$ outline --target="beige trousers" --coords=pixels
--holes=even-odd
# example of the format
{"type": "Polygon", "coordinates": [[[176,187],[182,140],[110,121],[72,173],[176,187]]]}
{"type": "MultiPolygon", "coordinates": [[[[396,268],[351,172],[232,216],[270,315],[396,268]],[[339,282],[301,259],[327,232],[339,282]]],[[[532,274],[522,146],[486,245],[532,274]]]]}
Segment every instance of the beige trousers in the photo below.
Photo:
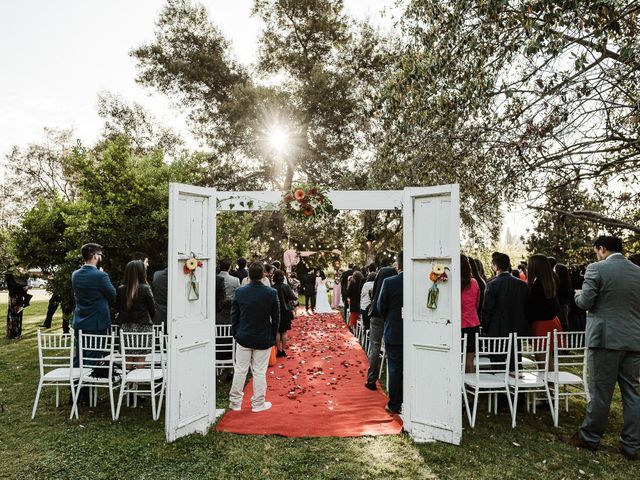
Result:
{"type": "Polygon", "coordinates": [[[258,408],[264,405],[267,386],[266,381],[266,375],[271,349],[261,350],[246,348],[236,343],[236,350],[233,380],[229,396],[230,407],[240,407],[242,403],[244,386],[248,370],[251,369],[253,380],[253,385],[252,408],[258,408]]]}

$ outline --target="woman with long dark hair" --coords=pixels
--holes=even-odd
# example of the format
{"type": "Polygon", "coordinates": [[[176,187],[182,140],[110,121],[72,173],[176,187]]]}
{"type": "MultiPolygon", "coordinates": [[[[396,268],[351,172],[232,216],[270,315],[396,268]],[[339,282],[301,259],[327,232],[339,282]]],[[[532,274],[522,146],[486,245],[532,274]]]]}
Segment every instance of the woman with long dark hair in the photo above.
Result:
{"type": "Polygon", "coordinates": [[[563,331],[558,315],[560,307],[557,294],[557,287],[555,279],[550,263],[546,256],[537,254],[529,257],[527,266],[529,291],[526,314],[533,335],[538,336],[544,336],[549,332],[553,333],[554,330],[563,331]]]}
{"type": "MultiPolygon", "coordinates": [[[[153,323],[152,319],[155,313],[155,305],[152,291],[146,280],[146,272],[144,264],[141,260],[133,260],[126,265],[124,275],[124,283],[117,288],[116,302],[118,313],[117,321],[121,324],[121,328],[123,332],[151,332],[153,323]]],[[[152,346],[150,344],[148,350],[135,350],[131,352],[135,355],[146,355],[152,346]]],[[[131,358],[131,362],[141,362],[141,357],[131,358]]]]}
{"type": "Polygon", "coordinates": [[[566,331],[568,330],[568,320],[571,298],[573,293],[572,282],[567,266],[558,262],[554,268],[554,270],[557,276],[558,284],[558,299],[560,307],[558,316],[563,329],[566,331]]]}
{"type": "Polygon", "coordinates": [[[480,296],[479,303],[477,308],[477,312],[479,319],[481,315],[482,306],[484,299],[484,294],[486,287],[486,281],[480,273],[479,267],[481,264],[479,260],[469,257],[468,258],[469,263],[471,270],[471,275],[473,279],[475,279],[480,291],[480,296]]]}
{"type": "Polygon", "coordinates": [[[297,297],[290,286],[284,282],[285,276],[283,270],[275,270],[273,275],[274,287],[278,294],[280,313],[280,322],[278,328],[278,332],[276,336],[277,357],[286,357],[287,333],[291,328],[292,321],[294,317],[295,308],[291,302],[297,301],[297,297]]]}
{"type": "Polygon", "coordinates": [[[349,305],[349,326],[354,329],[360,317],[360,300],[363,276],[363,274],[359,271],[355,271],[352,276],[348,284],[347,294],[349,305]]]}
{"type": "Polygon", "coordinates": [[[478,314],[478,309],[480,305],[480,288],[476,279],[472,278],[472,269],[469,258],[462,254],[460,255],[461,289],[461,319],[462,335],[467,334],[467,344],[465,360],[465,370],[468,374],[474,371],[473,361],[475,350],[475,341],[480,329],[480,322],[478,314]]]}

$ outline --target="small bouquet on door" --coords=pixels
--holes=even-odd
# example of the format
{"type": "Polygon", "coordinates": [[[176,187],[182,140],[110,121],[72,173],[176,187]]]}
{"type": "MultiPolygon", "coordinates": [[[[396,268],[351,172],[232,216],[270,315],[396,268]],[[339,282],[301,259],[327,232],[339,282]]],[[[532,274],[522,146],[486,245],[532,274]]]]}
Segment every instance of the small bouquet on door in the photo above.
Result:
{"type": "Polygon", "coordinates": [[[427,303],[426,307],[433,310],[437,309],[439,293],[438,283],[444,283],[448,281],[447,271],[449,268],[442,265],[434,265],[429,275],[429,279],[432,283],[432,285],[428,292],[427,303]]]}
{"type": "Polygon", "coordinates": [[[199,299],[199,283],[196,276],[196,269],[203,266],[203,262],[197,259],[194,253],[192,252],[189,259],[186,260],[183,267],[183,271],[185,275],[189,275],[188,288],[187,296],[189,301],[194,301],[199,299]]]}

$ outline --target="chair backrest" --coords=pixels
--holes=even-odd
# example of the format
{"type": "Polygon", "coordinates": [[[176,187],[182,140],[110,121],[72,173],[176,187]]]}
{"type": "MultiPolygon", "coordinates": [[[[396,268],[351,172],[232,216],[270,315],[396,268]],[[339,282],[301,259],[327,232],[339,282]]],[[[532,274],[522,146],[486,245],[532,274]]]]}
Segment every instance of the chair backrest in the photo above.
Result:
{"type": "Polygon", "coordinates": [[[80,368],[91,368],[94,370],[104,370],[104,378],[108,377],[113,365],[114,343],[115,338],[113,333],[106,335],[86,334],[80,329],[78,338],[79,348],[79,364],[80,368]],[[103,360],[98,362],[95,360],[103,360]]]}
{"type": "Polygon", "coordinates": [[[479,376],[481,364],[479,355],[488,356],[490,360],[482,363],[482,374],[488,374],[505,375],[505,380],[509,372],[510,359],[512,348],[512,336],[510,335],[507,337],[484,337],[476,336],[475,369],[476,376],[479,376]]]}
{"type": "Polygon", "coordinates": [[[73,362],[74,336],[70,334],[58,333],[43,333],[38,329],[37,336],[40,374],[43,375],[48,371],[58,368],[72,368],[73,362]]]}
{"type": "MultiPolygon", "coordinates": [[[[544,373],[548,372],[549,360],[550,333],[547,333],[546,336],[518,336],[515,332],[513,335],[513,346],[514,354],[518,359],[522,356],[528,357],[533,363],[525,370],[529,373],[544,373]]],[[[521,370],[520,362],[515,361],[515,371],[517,375],[521,370]]]]}
{"type": "Polygon", "coordinates": [[[163,324],[154,324],[153,327],[153,331],[156,337],[160,337],[161,338],[164,333],[164,328],[163,324]]]}
{"type": "Polygon", "coordinates": [[[554,343],[553,347],[554,369],[555,373],[562,369],[579,367],[585,370],[586,366],[585,356],[586,352],[585,337],[585,332],[559,332],[554,330],[553,335],[554,343]]]}
{"type": "Polygon", "coordinates": [[[133,367],[138,368],[152,368],[155,364],[156,356],[160,355],[160,361],[162,361],[163,355],[162,348],[158,353],[154,347],[156,345],[154,332],[125,332],[120,330],[120,345],[121,349],[123,370],[133,367]]]}
{"type": "Polygon", "coordinates": [[[226,325],[216,325],[216,353],[230,353],[232,357],[225,360],[220,360],[218,355],[216,355],[216,365],[233,365],[233,361],[235,356],[235,341],[232,332],[231,325],[224,324],[226,325]]]}

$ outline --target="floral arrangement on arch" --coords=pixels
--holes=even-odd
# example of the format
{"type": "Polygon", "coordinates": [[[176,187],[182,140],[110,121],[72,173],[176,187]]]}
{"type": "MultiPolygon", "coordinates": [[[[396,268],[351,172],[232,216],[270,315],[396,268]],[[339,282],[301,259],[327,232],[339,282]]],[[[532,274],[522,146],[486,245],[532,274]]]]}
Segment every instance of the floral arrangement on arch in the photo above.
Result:
{"type": "Polygon", "coordinates": [[[308,220],[313,218],[317,219],[329,216],[333,211],[333,206],[327,195],[327,191],[315,186],[302,185],[293,188],[289,191],[284,193],[282,200],[282,206],[284,211],[293,218],[308,220]]]}

